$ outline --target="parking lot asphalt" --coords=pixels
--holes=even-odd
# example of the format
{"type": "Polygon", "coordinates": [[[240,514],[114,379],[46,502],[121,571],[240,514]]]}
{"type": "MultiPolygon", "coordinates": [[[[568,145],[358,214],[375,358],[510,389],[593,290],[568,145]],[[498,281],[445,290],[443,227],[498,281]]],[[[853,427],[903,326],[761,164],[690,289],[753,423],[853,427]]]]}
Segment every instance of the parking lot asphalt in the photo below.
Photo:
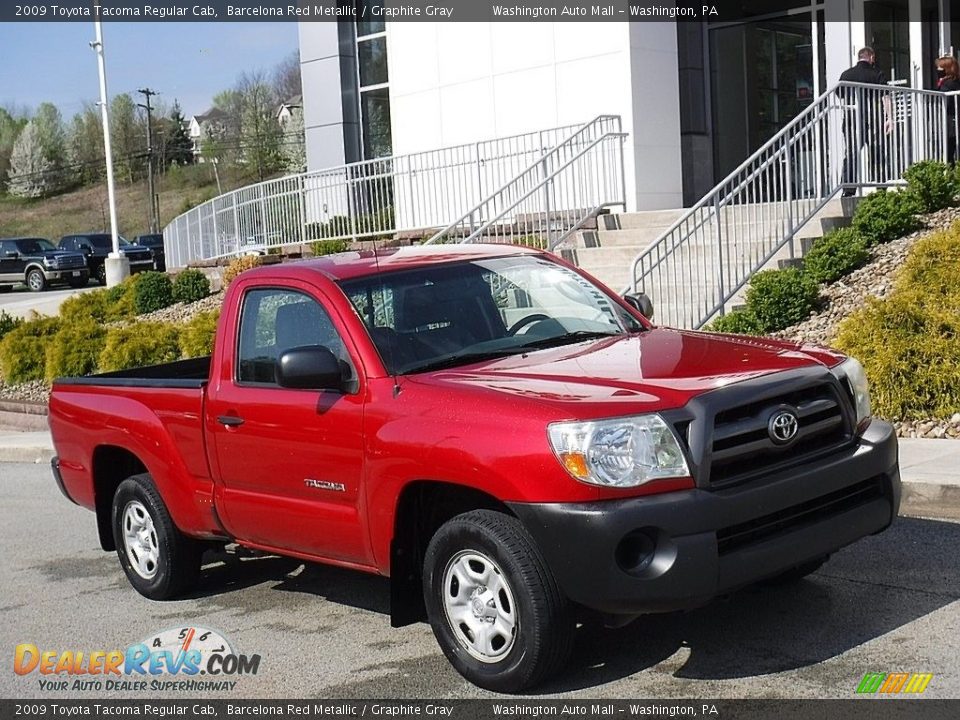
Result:
{"type": "Polygon", "coordinates": [[[22,285],[18,285],[9,290],[0,293],[0,309],[15,317],[26,318],[33,312],[50,316],[58,314],[59,308],[63,301],[75,294],[96,289],[101,286],[91,282],[87,287],[79,290],[58,285],[41,292],[32,292],[22,285]]]}
{"type": "MultiPolygon", "coordinates": [[[[0,463],[0,491],[3,497],[0,536],[0,653],[7,656],[0,677],[0,698],[194,697],[197,693],[41,691],[37,673],[20,677],[10,671],[15,645],[34,642],[41,650],[120,650],[166,629],[195,626],[219,630],[240,653],[261,655],[259,673],[238,678],[233,692],[204,692],[204,698],[484,698],[493,696],[467,683],[448,666],[425,623],[398,629],[390,628],[388,580],[278,557],[240,558],[225,553],[213,557],[196,592],[187,599],[162,603],[146,600],[130,588],[113,554],[99,550],[93,513],[68,503],[56,489],[46,465],[0,463]]],[[[750,588],[691,612],[645,617],[620,630],[581,628],[570,668],[536,692],[547,697],[608,698],[850,698],[865,672],[922,672],[934,675],[924,695],[935,698],[960,698],[960,524],[902,517],[891,529],[842,551],[817,573],[793,586],[750,588]]]]}

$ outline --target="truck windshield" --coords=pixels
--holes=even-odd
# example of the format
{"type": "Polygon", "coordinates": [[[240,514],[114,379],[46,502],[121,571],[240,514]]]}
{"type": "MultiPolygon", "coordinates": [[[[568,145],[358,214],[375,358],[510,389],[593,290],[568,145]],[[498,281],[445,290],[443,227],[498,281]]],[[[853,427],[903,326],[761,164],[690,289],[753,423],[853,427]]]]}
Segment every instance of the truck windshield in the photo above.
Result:
{"type": "Polygon", "coordinates": [[[543,257],[522,256],[457,262],[371,276],[342,282],[341,286],[365,324],[390,374],[416,373],[642,330],[643,326],[601,290],[576,273],[543,257]]]}
{"type": "MultiPolygon", "coordinates": [[[[95,234],[87,236],[87,238],[92,245],[98,248],[112,248],[112,236],[107,234],[95,234]]],[[[121,247],[131,245],[126,239],[121,236],[118,236],[118,243],[121,247]]]]}

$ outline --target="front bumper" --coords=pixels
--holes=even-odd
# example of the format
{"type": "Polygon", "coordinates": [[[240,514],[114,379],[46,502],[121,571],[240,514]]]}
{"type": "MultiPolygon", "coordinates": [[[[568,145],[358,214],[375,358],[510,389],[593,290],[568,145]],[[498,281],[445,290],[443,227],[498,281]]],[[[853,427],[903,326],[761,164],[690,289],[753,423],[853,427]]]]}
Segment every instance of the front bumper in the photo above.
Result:
{"type": "Polygon", "coordinates": [[[87,268],[77,269],[54,269],[44,268],[43,271],[45,277],[48,282],[56,282],[60,281],[64,282],[80,278],[89,279],[89,272],[87,268]]]}
{"type": "Polygon", "coordinates": [[[816,460],[724,490],[696,489],[628,499],[574,504],[551,503],[539,504],[515,503],[509,505],[533,536],[565,594],[579,604],[609,614],[632,614],[670,611],[701,606],[714,597],[831,553],[890,525],[899,510],[900,492],[897,440],[890,424],[875,419],[857,445],[816,460]]]}

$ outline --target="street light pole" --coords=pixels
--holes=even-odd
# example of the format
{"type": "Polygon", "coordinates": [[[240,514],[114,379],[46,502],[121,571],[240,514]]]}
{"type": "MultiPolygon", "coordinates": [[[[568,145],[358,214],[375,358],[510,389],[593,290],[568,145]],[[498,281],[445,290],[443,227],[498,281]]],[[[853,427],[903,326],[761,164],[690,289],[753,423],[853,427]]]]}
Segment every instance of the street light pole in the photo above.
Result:
{"type": "Polygon", "coordinates": [[[137,91],[145,97],[145,104],[138,105],[146,110],[147,120],[147,148],[148,170],[148,189],[150,202],[149,204],[151,212],[150,231],[154,233],[158,232],[159,220],[156,209],[154,178],[154,169],[153,160],[154,156],[152,126],[152,114],[151,97],[158,94],[149,88],[142,88],[137,91]]]}
{"type": "Polygon", "coordinates": [[[94,20],[96,40],[89,44],[97,53],[100,90],[101,117],[103,128],[109,210],[113,251],[105,259],[106,284],[111,287],[120,283],[130,274],[129,260],[120,253],[117,223],[116,200],[114,186],[112,151],[110,135],[107,85],[101,20],[94,20]]]}

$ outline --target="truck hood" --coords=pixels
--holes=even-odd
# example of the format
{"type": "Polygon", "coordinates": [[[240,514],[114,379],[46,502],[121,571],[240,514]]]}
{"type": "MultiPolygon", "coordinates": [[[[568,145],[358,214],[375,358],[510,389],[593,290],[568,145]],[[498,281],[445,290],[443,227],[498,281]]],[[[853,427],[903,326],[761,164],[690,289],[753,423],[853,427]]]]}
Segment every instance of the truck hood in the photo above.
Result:
{"type": "Polygon", "coordinates": [[[597,403],[597,416],[609,412],[609,405],[641,405],[656,410],[682,406],[694,396],[744,380],[776,372],[818,365],[830,368],[842,360],[843,356],[823,348],[767,339],[656,328],[643,333],[585,342],[411,377],[418,382],[446,386],[472,386],[551,404],[566,405],[577,402],[578,414],[590,413],[584,403],[597,403]]]}
{"type": "Polygon", "coordinates": [[[79,258],[85,262],[83,254],[75,251],[63,250],[47,250],[39,253],[31,254],[31,256],[48,260],[56,259],[75,258],[79,258]]]}

